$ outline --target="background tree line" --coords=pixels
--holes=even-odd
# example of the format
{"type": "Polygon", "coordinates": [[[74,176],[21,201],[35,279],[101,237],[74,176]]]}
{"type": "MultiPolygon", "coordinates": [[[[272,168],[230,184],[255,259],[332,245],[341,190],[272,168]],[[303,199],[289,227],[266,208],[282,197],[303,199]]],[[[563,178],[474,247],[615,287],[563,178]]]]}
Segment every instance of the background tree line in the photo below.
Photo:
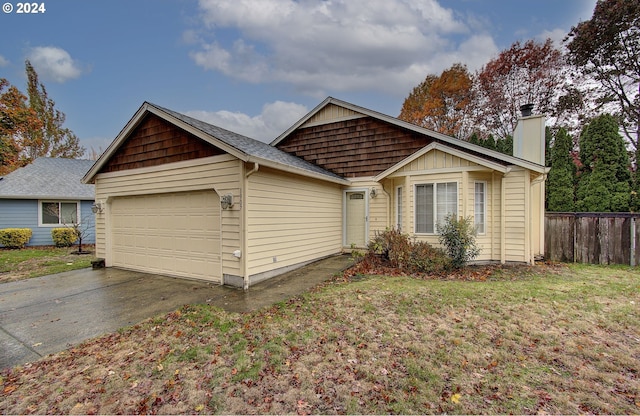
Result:
{"type": "Polygon", "coordinates": [[[27,91],[26,95],[4,78],[0,78],[0,175],[6,174],[29,163],[36,158],[43,157],[78,158],[85,154],[85,149],[80,145],[78,137],[69,129],[64,127],[66,115],[55,108],[55,102],[48,96],[45,86],[39,81],[38,76],[30,62],[26,60],[25,67],[27,78],[27,91]]]}
{"type": "Polygon", "coordinates": [[[399,118],[415,124],[508,154],[513,152],[512,133],[517,123],[520,105],[533,102],[536,113],[547,115],[547,165],[552,167],[547,182],[547,210],[552,211],[582,211],[607,212],[640,210],[640,179],[637,167],[640,160],[640,3],[636,0],[598,0],[590,20],[578,23],[563,41],[562,49],[557,48],[551,40],[516,42],[474,73],[458,62],[438,75],[429,74],[405,99],[399,118]]]}

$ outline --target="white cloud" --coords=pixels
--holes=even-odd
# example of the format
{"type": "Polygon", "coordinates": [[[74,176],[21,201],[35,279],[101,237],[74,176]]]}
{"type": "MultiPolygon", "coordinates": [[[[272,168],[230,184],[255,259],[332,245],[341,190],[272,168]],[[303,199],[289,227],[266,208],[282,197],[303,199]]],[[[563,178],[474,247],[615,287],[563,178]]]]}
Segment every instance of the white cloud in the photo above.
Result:
{"type": "MultiPolygon", "coordinates": [[[[265,82],[282,82],[294,85],[297,89],[314,95],[323,96],[325,87],[335,91],[364,91],[373,89],[403,96],[429,73],[438,73],[455,63],[464,61],[473,70],[468,58],[471,52],[474,61],[485,62],[498,50],[490,37],[471,30],[469,25],[456,17],[451,9],[444,8],[435,0],[370,0],[364,1],[344,0],[199,0],[203,26],[198,36],[199,48],[191,53],[192,59],[200,66],[240,80],[258,83],[265,82]],[[238,34],[234,40],[218,36],[220,29],[232,29],[224,32],[238,34]]],[[[192,31],[184,35],[192,41],[196,38],[192,31]]]]}
{"type": "Polygon", "coordinates": [[[40,76],[46,79],[50,79],[56,82],[63,83],[68,80],[79,77],[83,72],[77,62],[73,60],[68,52],[63,49],[49,46],[50,47],[34,47],[29,53],[27,57],[40,76]]]}
{"type": "Polygon", "coordinates": [[[563,44],[563,40],[569,32],[559,28],[551,31],[544,31],[537,37],[539,41],[544,41],[548,38],[552,40],[557,48],[562,48],[563,44]]]}
{"type": "Polygon", "coordinates": [[[303,116],[309,112],[306,106],[289,102],[277,101],[263,105],[261,114],[255,116],[251,116],[243,113],[226,111],[218,111],[214,112],[197,110],[184,112],[188,116],[198,119],[217,126],[264,142],[270,142],[296,122],[303,116]]]}
{"type": "Polygon", "coordinates": [[[9,61],[1,55],[0,56],[0,67],[4,67],[8,65],[9,63],[9,61]]]}

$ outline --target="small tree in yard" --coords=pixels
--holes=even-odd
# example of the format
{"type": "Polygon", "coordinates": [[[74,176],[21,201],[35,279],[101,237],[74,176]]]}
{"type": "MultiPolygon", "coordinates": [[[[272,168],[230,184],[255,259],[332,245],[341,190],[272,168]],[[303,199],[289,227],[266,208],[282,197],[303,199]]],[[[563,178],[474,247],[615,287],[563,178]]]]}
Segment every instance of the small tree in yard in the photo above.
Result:
{"type": "Polygon", "coordinates": [[[472,217],[463,218],[463,217],[458,218],[456,214],[448,214],[445,219],[443,224],[437,224],[437,229],[439,236],[439,241],[445,248],[446,253],[451,257],[453,268],[463,268],[467,262],[472,260],[479,255],[480,249],[476,244],[476,230],[474,226],[472,217]]]}

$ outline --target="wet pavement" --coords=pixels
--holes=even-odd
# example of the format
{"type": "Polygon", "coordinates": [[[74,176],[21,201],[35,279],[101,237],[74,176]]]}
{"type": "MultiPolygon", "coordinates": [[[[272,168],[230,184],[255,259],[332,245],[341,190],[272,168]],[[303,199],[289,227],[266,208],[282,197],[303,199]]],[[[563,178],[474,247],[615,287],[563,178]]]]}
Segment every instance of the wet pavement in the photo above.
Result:
{"type": "Polygon", "coordinates": [[[352,259],[347,254],[327,258],[256,284],[247,290],[197,281],[142,273],[111,268],[103,269],[84,269],[9,283],[0,284],[0,370],[40,359],[49,354],[61,351],[88,339],[118,330],[123,327],[130,326],[152,317],[173,311],[186,304],[208,303],[231,312],[248,312],[285,300],[305,292],[352,265],[352,259]]]}

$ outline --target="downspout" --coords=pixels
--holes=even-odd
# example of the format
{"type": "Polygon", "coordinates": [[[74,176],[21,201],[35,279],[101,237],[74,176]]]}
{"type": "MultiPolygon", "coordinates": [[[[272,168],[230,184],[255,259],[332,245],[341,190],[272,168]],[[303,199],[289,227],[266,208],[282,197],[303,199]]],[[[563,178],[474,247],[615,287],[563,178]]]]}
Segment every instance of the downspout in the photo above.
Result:
{"type": "Polygon", "coordinates": [[[393,210],[391,204],[391,195],[385,190],[384,185],[381,184],[382,190],[382,192],[386,195],[387,201],[387,227],[390,227],[393,221],[392,218],[392,212],[393,210]]]}
{"type": "Polygon", "coordinates": [[[253,169],[245,173],[245,177],[243,181],[242,215],[243,221],[243,228],[242,232],[243,236],[242,252],[243,266],[243,288],[245,291],[249,289],[249,271],[247,258],[248,248],[248,234],[247,230],[248,216],[248,209],[247,205],[248,197],[248,178],[259,170],[260,166],[257,162],[253,162],[254,164],[253,169]]]}

